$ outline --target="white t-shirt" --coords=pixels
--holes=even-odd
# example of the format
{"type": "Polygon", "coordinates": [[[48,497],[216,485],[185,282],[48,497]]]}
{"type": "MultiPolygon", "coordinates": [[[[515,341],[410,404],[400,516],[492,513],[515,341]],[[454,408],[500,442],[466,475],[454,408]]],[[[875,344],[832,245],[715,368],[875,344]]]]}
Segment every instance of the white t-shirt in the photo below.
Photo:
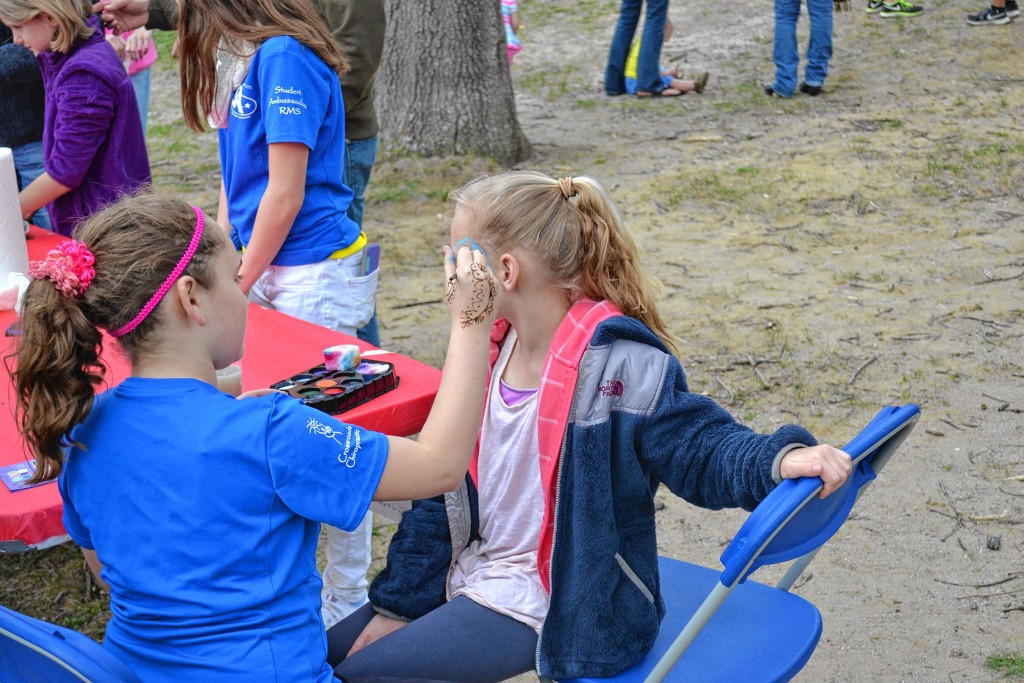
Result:
{"type": "Polygon", "coordinates": [[[511,332],[494,367],[481,433],[477,480],[480,518],[480,540],[472,542],[459,556],[450,573],[448,585],[448,599],[463,595],[484,606],[528,625],[539,632],[548,611],[548,596],[541,582],[537,568],[538,543],[544,507],[538,458],[537,423],[538,397],[537,393],[510,407],[501,397],[499,381],[515,343],[515,333],[511,332]]]}

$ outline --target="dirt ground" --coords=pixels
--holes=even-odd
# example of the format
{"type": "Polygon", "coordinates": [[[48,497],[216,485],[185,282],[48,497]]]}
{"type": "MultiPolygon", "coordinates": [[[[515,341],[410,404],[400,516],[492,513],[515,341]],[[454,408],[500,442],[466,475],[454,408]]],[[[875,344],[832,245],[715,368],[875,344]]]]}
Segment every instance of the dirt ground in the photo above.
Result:
{"type": "MultiPolygon", "coordinates": [[[[601,77],[618,7],[611,0],[521,0],[524,49],[512,66],[520,119],[536,153],[524,166],[562,175],[593,175],[608,186],[648,264],[667,286],[661,307],[682,344],[681,358],[694,390],[710,395],[755,429],[768,430],[793,420],[840,446],[884,405],[915,402],[923,408],[920,424],[842,529],[818,556],[798,591],[821,608],[825,634],[799,681],[995,681],[1002,675],[985,665],[988,656],[1024,653],[1024,370],[1021,365],[1024,324],[1024,136],[1020,25],[970,28],[963,16],[982,7],[969,1],[929,0],[923,17],[890,20],[864,14],[861,0],[835,20],[835,53],[823,96],[767,99],[759,86],[771,80],[771,3],[675,3],[670,12],[677,34],[663,52],[663,63],[684,63],[687,73],[712,72],[706,94],[651,101],[604,97],[601,77]]],[[[379,311],[384,347],[440,365],[447,328],[439,281],[445,193],[493,164],[466,159],[382,161],[367,192],[366,228],[384,247],[379,311]]],[[[213,137],[184,132],[173,66],[162,60],[156,73],[149,140],[156,184],[214,209],[219,173],[213,137]]],[[[77,579],[58,579],[33,604],[16,586],[42,571],[70,577],[78,563],[66,548],[0,560],[5,603],[51,618],[70,613],[72,625],[102,633],[104,603],[85,599],[77,579]],[[77,603],[93,605],[83,617],[77,603]]],[[[661,552],[712,566],[743,519],[742,513],[699,511],[664,491],[658,521],[661,552]]],[[[389,528],[381,524],[378,545],[382,555],[389,528]]],[[[781,573],[763,570],[766,582],[781,573]]]]}

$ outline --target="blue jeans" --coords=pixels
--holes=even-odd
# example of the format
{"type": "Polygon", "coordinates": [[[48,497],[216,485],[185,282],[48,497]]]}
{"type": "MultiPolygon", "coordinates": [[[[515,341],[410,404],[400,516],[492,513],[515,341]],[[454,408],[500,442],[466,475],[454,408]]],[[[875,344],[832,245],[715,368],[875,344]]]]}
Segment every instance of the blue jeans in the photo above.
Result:
{"type": "Polygon", "coordinates": [[[329,665],[335,667],[335,674],[348,683],[389,683],[430,682],[481,683],[502,681],[533,669],[538,635],[531,627],[476,603],[466,596],[459,596],[375,642],[346,659],[347,651],[375,614],[372,605],[366,604],[327,632],[329,665]]]}
{"type": "MultiPolygon", "coordinates": [[[[637,90],[647,92],[660,92],[664,87],[661,81],[659,67],[660,53],[664,37],[664,28],[668,6],[668,0],[646,0],[646,15],[638,58],[637,75],[637,90]]],[[[605,90],[608,95],[619,95],[626,92],[624,69],[629,50],[635,34],[644,0],[622,0],[618,22],[611,44],[605,76],[605,90]]]]}
{"type": "MultiPolygon", "coordinates": [[[[344,166],[342,180],[344,184],[352,189],[354,196],[347,212],[349,218],[362,228],[365,203],[364,194],[370,178],[377,151],[378,143],[377,136],[361,140],[346,140],[344,166]]],[[[367,324],[357,330],[357,337],[361,340],[379,347],[380,341],[377,313],[375,309],[373,315],[367,324]]]]}
{"type": "MultiPolygon", "coordinates": [[[[15,165],[19,191],[45,172],[42,141],[35,141],[13,148],[12,153],[15,165]]],[[[52,228],[47,208],[43,207],[31,217],[30,222],[34,225],[48,230],[52,228]]]]}
{"type": "Polygon", "coordinates": [[[147,131],[148,114],[150,102],[151,80],[151,67],[131,76],[130,78],[137,101],[144,138],[145,138],[147,131]]]}
{"type": "MultiPolygon", "coordinates": [[[[780,96],[791,97],[796,89],[798,78],[799,55],[796,34],[796,26],[800,13],[800,0],[775,0],[775,31],[773,57],[776,67],[775,81],[770,86],[780,96]]],[[[810,34],[806,57],[804,80],[808,85],[821,87],[828,74],[828,62],[832,55],[833,9],[833,0],[806,0],[810,24],[810,34]]]]}

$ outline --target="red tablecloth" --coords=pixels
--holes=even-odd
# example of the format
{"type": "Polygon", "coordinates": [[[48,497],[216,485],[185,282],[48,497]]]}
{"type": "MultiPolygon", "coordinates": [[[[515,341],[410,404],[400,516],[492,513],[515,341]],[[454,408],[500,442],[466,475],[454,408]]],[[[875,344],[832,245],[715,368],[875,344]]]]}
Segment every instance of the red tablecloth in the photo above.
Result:
{"type": "MultiPolygon", "coordinates": [[[[242,379],[243,390],[262,388],[321,363],[323,348],[342,343],[358,344],[363,351],[374,347],[340,333],[253,305],[249,311],[242,379]]],[[[395,435],[409,435],[419,431],[427,417],[439,384],[440,371],[397,353],[374,357],[392,363],[399,378],[398,388],[340,415],[340,419],[373,430],[395,435]]],[[[64,535],[61,518],[62,504],[56,485],[52,483],[12,493],[0,483],[0,551],[24,549],[20,545],[32,547],[64,535]]],[[[7,372],[0,372],[0,466],[25,460],[24,446],[14,416],[14,392],[7,372]]],[[[28,246],[30,258],[37,260],[64,238],[33,228],[29,234],[28,246]]],[[[119,382],[130,372],[127,364],[120,358],[107,338],[103,357],[109,367],[108,380],[111,386],[119,382]]],[[[5,330],[16,318],[12,311],[0,312],[0,326],[5,330]]],[[[0,339],[4,357],[12,351],[17,338],[0,339]]]]}

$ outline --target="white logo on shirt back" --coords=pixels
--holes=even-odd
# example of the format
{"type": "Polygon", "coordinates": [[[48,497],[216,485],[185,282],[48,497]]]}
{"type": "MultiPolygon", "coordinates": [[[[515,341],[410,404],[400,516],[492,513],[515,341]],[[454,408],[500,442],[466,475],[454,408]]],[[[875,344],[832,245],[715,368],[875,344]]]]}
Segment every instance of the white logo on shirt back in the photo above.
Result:
{"type": "Polygon", "coordinates": [[[258,108],[256,100],[242,93],[244,89],[251,89],[251,86],[243,84],[236,90],[231,103],[231,114],[237,118],[246,119],[255,114],[258,108]]]}
{"type": "Polygon", "coordinates": [[[361,432],[356,430],[351,425],[344,425],[344,432],[336,430],[329,426],[321,423],[314,418],[308,418],[307,427],[311,434],[318,434],[330,439],[343,447],[344,451],[337,456],[338,461],[350,469],[356,465],[356,457],[361,448],[361,432]]]}

